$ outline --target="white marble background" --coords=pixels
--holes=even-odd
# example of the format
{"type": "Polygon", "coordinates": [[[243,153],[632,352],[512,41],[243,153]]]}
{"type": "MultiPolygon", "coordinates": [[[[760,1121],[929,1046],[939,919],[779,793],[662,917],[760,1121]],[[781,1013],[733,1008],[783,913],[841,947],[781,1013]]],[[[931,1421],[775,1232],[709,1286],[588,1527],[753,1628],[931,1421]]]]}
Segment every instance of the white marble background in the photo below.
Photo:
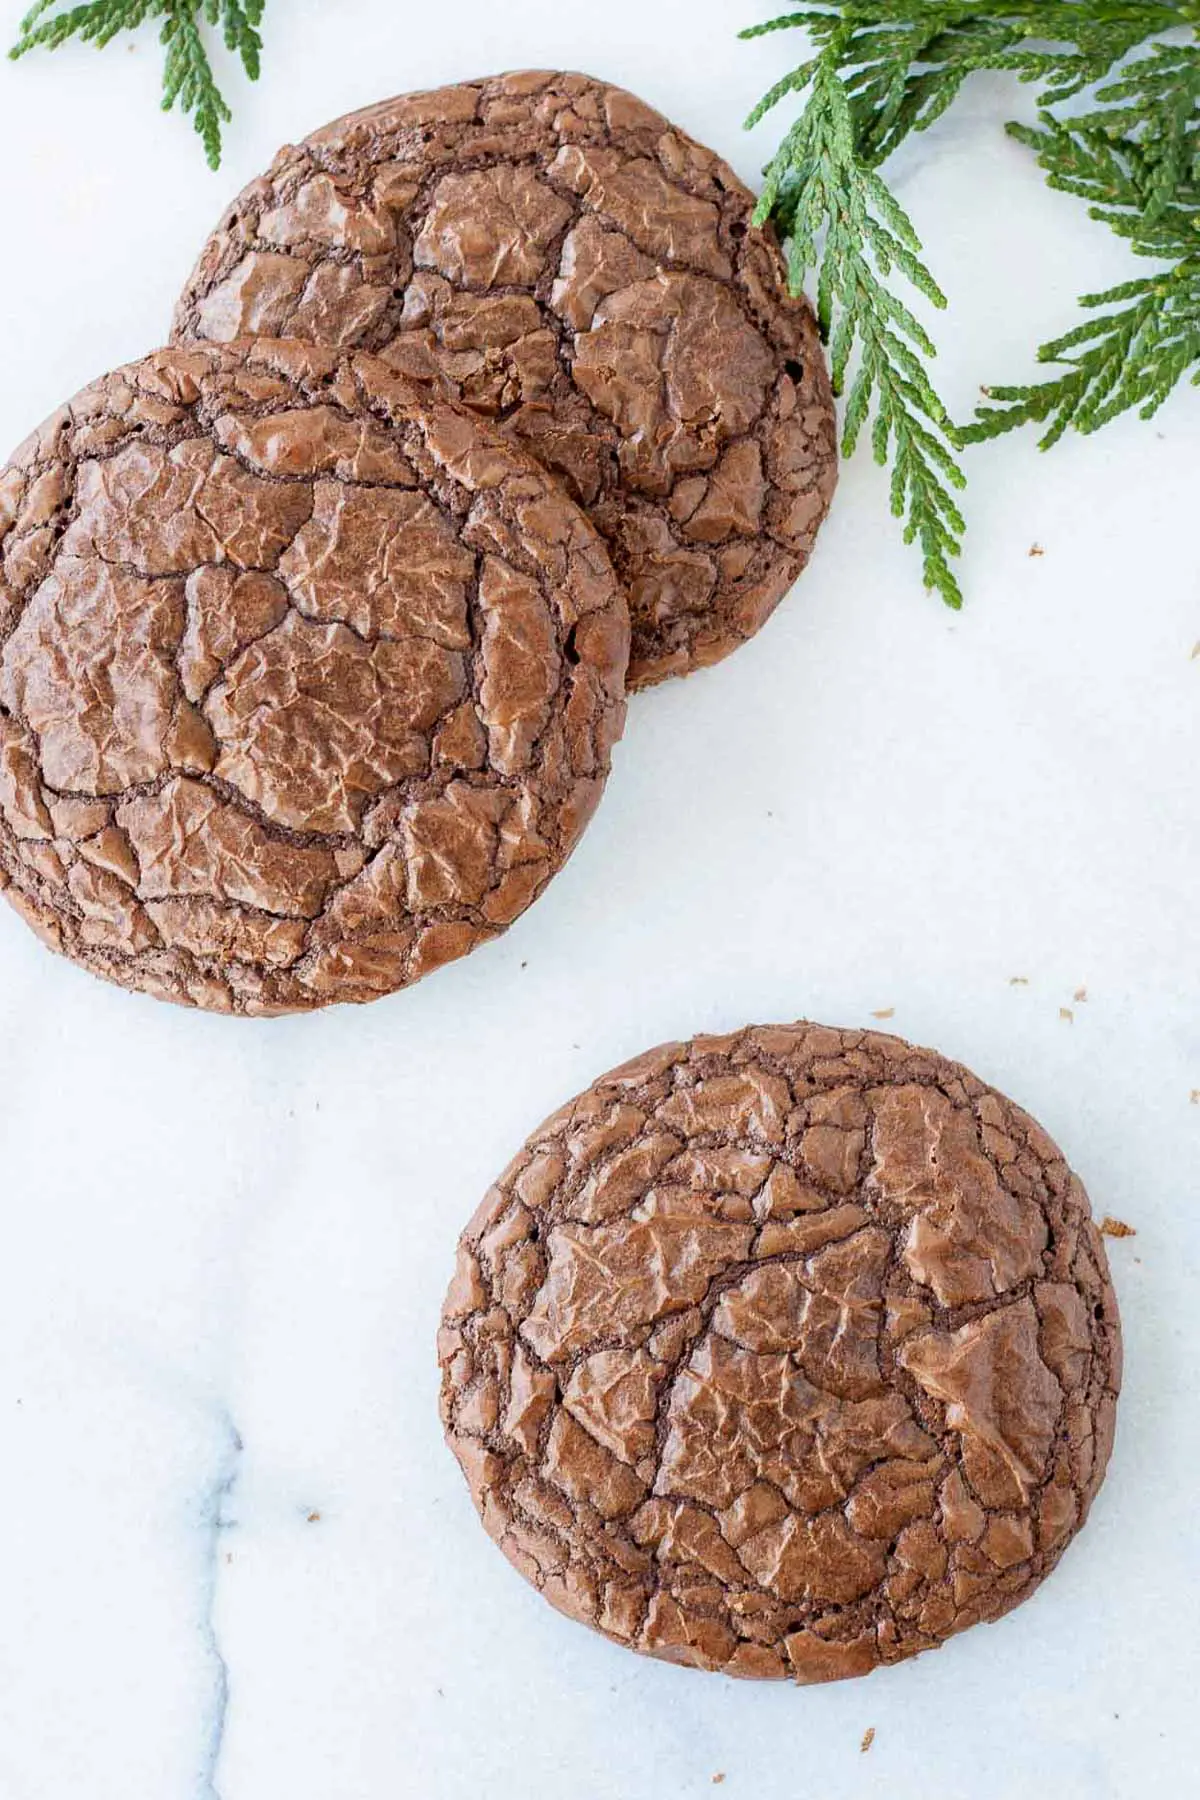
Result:
{"type": "MultiPolygon", "coordinates": [[[[1129,1800],[1184,1793],[1194,1773],[1196,1526],[1200,1081],[1197,474],[1200,396],[1186,389],[1152,425],[1121,424],[1042,459],[1021,439],[973,454],[966,611],[956,620],[923,594],[869,462],[849,467],[811,570],[761,638],[717,670],[637,700],[604,807],[568,870],[505,939],[411,992],[363,1010],[258,1025],[190,1015],[106,988],[48,955],[0,905],[0,1790],[6,1800],[669,1800],[713,1791],[756,1799],[1129,1800]],[[1127,1330],[1127,1381],[1114,1464],[1088,1530],[1041,1593],[1009,1619],[896,1671],[825,1690],[738,1686],[638,1660],[556,1617],[507,1567],[480,1530],[436,1424],[433,1331],[456,1232],[530,1126],[597,1071],[666,1036],[802,1015],[855,1024],[894,1006],[896,1029],[968,1061],[1043,1117],[1106,1210],[1138,1228],[1112,1251],[1127,1330]]],[[[0,438],[6,448],[84,381],[162,338],[175,292],[222,202],[287,137],[385,93],[532,63],[582,67],[629,84],[754,176],[778,128],[743,136],[738,122],[792,50],[783,38],[739,47],[733,29],[766,11],[756,0],[469,0],[428,8],[383,0],[270,0],[265,82],[252,98],[239,84],[225,172],[210,177],[185,126],[154,115],[159,53],[152,42],[0,67],[0,438]]],[[[986,80],[894,171],[954,305],[938,328],[945,395],[963,415],[981,381],[1022,377],[1034,343],[1069,320],[1074,293],[1124,277],[1126,253],[1000,133],[1015,94],[986,80]]]]}

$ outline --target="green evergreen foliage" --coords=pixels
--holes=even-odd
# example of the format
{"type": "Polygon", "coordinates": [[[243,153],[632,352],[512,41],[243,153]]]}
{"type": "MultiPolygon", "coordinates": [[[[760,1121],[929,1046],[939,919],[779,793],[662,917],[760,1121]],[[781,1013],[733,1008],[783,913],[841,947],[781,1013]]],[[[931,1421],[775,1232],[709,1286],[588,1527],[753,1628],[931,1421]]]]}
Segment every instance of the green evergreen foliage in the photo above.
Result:
{"type": "Polygon", "coordinates": [[[961,548],[962,520],[950,491],[964,485],[955,450],[1031,423],[1043,426],[1042,448],[1072,429],[1087,434],[1129,409],[1149,418],[1185,376],[1200,385],[1200,0],[1020,0],[983,9],[957,0],[841,0],[789,13],[742,33],[745,38],[799,27],[812,52],[769,91],[746,123],[753,124],[788,95],[800,96],[803,109],[768,166],[758,220],[773,219],[786,248],[793,291],[815,270],[818,312],[840,389],[856,346],[842,447],[850,453],[873,402],[876,459],[893,463],[892,506],[922,550],[926,584],[954,607],[962,601],[948,560],[961,548]],[[928,373],[935,346],[893,292],[897,273],[937,305],[945,305],[912,227],[877,171],[909,133],[926,130],[952,106],[968,76],[979,70],[1007,71],[1038,87],[1038,126],[1009,125],[1010,135],[1031,148],[1050,185],[1083,198],[1094,216],[1160,266],[1147,275],[1079,300],[1090,317],[1039,347],[1038,359],[1057,369],[1046,381],[1022,386],[990,386],[973,422],[960,429],[949,420],[928,373]]]}
{"type": "Polygon", "coordinates": [[[122,32],[136,29],[150,19],[161,20],[160,41],[165,51],[162,98],[164,112],[176,106],[192,118],[210,166],[215,170],[220,164],[222,126],[231,119],[230,110],[217,84],[208,51],[206,31],[220,34],[228,51],[237,56],[251,81],[259,77],[262,42],[259,30],[266,0],[89,0],[83,4],[63,8],[58,0],[37,0],[21,22],[17,41],[9,53],[14,60],[39,47],[53,50],[74,37],[102,49],[122,32]]]}

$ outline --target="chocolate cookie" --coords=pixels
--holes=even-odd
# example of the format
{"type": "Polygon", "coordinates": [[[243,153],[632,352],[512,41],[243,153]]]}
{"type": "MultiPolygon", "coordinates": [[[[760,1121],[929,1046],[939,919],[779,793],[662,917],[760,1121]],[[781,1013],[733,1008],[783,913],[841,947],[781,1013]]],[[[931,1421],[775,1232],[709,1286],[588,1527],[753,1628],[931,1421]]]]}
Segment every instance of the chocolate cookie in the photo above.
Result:
{"type": "Polygon", "coordinates": [[[463,1233],[440,1336],[443,1422],[487,1529],[516,1567],[560,1610],[640,1652],[734,1675],[817,1682],[858,1675],[937,1645],[953,1633],[1006,1612],[1039,1585],[1083,1523],[1108,1461],[1120,1374],[1120,1325],[1104,1252],[1081,1185],[1038,1124],[963,1068],[890,1036],[796,1024],[663,1046],[603,1078],[535,1131],[463,1233]]]}
{"type": "Polygon", "coordinates": [[[638,688],[720,659],[760,627],[806,562],[836,481],[835,417],[811,309],[790,297],[775,239],[749,225],[755,199],[728,166],[630,94],[579,74],[516,73],[389,101],[342,119],[279,154],[269,171],[235,199],[204,250],[176,312],[176,337],[225,340],[249,333],[295,336],[386,353],[401,332],[422,332],[467,404],[495,419],[568,484],[604,535],[629,595],[634,634],[628,685],[638,688]]]}
{"type": "Polygon", "coordinates": [[[370,999],[411,982],[504,929],[564,862],[600,795],[623,718],[629,616],[600,538],[554,480],[455,404],[365,355],[262,341],[163,351],[97,382],[49,420],[0,475],[0,887],[52,947],[125,986],[212,1009],[256,1014],[370,999]]]}

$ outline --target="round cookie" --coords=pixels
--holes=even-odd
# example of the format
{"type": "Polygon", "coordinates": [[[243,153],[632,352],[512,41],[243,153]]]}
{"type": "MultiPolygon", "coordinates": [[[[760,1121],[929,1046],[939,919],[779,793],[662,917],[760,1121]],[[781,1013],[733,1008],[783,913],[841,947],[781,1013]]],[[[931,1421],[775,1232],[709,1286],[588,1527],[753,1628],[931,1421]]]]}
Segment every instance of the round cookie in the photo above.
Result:
{"type": "Polygon", "coordinates": [[[605,1076],[535,1131],[464,1231],[440,1333],[443,1423],[489,1534],[557,1609],[646,1654],[734,1675],[818,1682],[865,1674],[1008,1611],[1040,1584],[1084,1521],[1109,1459],[1120,1374],[1120,1324],[1104,1253],[1082,1186],[1039,1125],[960,1066],[889,1036],[798,1024],[666,1045],[605,1076]]]}
{"type": "Polygon", "coordinates": [[[633,632],[629,687],[638,688],[719,660],[762,625],[807,560],[836,482],[837,455],[834,405],[812,314],[805,301],[790,298],[776,240],[750,224],[755,198],[726,164],[630,94],[583,75],[528,71],[393,99],[337,121],[281,154],[229,207],[203,252],[176,311],[176,338],[225,340],[249,333],[292,336],[386,353],[402,331],[423,333],[466,404],[494,418],[566,482],[601,531],[629,595],[633,632]]]}
{"type": "Polygon", "coordinates": [[[124,986],[215,1010],[257,1014],[369,999],[403,986],[500,932],[527,907],[570,853],[602,790],[623,718],[629,616],[601,540],[556,481],[438,391],[365,355],[266,340],[161,351],[90,386],[31,437],[0,476],[0,887],[51,947],[124,986]]]}

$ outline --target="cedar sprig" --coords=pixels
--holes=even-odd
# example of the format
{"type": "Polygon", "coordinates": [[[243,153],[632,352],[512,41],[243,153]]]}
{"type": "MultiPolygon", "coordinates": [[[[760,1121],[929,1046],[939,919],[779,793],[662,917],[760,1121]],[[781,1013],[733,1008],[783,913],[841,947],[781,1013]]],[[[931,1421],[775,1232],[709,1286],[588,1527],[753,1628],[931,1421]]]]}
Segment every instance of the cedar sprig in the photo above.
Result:
{"type": "Polygon", "coordinates": [[[931,383],[925,362],[936,353],[927,331],[887,283],[896,272],[938,309],[947,302],[921,258],[921,246],[911,223],[877,173],[858,154],[848,96],[832,65],[819,57],[810,73],[808,102],[772,164],[755,215],[756,224],[774,216],[786,241],[790,283],[799,292],[809,271],[815,268],[818,324],[829,346],[833,389],[841,395],[853,360],[842,429],[842,453],[851,456],[872,411],[871,441],[877,463],[892,462],[891,503],[893,514],[905,520],[904,540],[920,542],[926,584],[954,608],[963,600],[950,563],[959,552],[964,523],[953,494],[965,481],[953,454],[954,428],[931,383]]]}
{"type": "Polygon", "coordinates": [[[36,48],[55,49],[73,37],[102,49],[122,32],[137,29],[150,19],[161,19],[160,40],[165,52],[161,109],[168,111],[176,106],[192,118],[211,169],[220,165],[222,128],[233,116],[216,82],[203,27],[218,30],[228,51],[238,57],[250,81],[259,79],[262,43],[259,29],[266,0],[91,0],[58,11],[60,0],[36,0],[19,27],[18,39],[8,54],[15,60],[36,48]]]}
{"type": "MultiPolygon", "coordinates": [[[[1200,0],[1017,0],[984,8],[957,0],[834,0],[789,13],[743,32],[745,38],[800,27],[813,52],[769,91],[746,123],[752,125],[787,96],[800,96],[803,110],[768,166],[759,219],[772,216],[788,249],[791,281],[796,292],[821,255],[819,231],[796,240],[797,188],[811,175],[811,148],[839,90],[851,137],[822,192],[825,257],[838,222],[842,268],[871,250],[861,202],[870,175],[875,209],[888,218],[880,194],[905,218],[875,172],[911,132],[927,130],[953,105],[969,75],[984,69],[1009,72],[1039,87],[1040,127],[1009,126],[1012,135],[1032,147],[1051,185],[1084,197],[1094,215],[1128,240],[1135,253],[1161,260],[1166,268],[1080,301],[1094,316],[1040,348],[1040,360],[1060,364],[1063,372],[1038,385],[986,389],[988,403],[971,426],[957,432],[935,395],[905,421],[923,432],[936,423],[938,448],[955,470],[951,485],[962,485],[951,450],[1033,421],[1048,425],[1042,445],[1053,443],[1069,428],[1090,432],[1131,407],[1149,417],[1190,369],[1200,372],[1200,47],[1156,40],[1182,26],[1200,31],[1200,0]],[[1051,110],[1083,96],[1091,108],[1064,119],[1051,110]]],[[[899,493],[908,512],[907,537],[919,537],[926,552],[926,582],[957,605],[958,588],[941,580],[923,528],[932,490],[908,480],[904,435],[893,412],[882,452],[894,454],[893,505],[899,493]]],[[[895,299],[882,283],[891,272],[885,257],[875,282],[851,280],[832,290],[833,311],[823,307],[824,329],[836,338],[839,304],[853,325],[895,299]]],[[[942,562],[962,542],[957,510],[940,514],[942,562]]],[[[920,387],[911,381],[884,401],[903,410],[920,387]]],[[[928,395],[934,394],[920,357],[932,357],[932,343],[912,338],[928,395]]],[[[872,353],[870,336],[844,325],[864,359],[872,353]]],[[[932,275],[919,263],[930,299],[938,293],[932,275]]],[[[921,247],[899,232],[915,258],[921,247]]]]}
{"type": "Polygon", "coordinates": [[[1010,125],[1010,133],[1033,149],[1050,185],[1087,200],[1090,214],[1128,241],[1133,254],[1159,263],[1157,271],[1079,300],[1093,316],[1039,348],[1038,360],[1063,369],[1044,383],[990,387],[963,439],[976,443],[1031,423],[1048,426],[1039,442],[1048,449],[1070,428],[1087,435],[1128,410],[1150,419],[1185,377],[1200,386],[1200,47],[1156,44],[1095,94],[1094,108],[1064,121],[1043,109],[1038,128],[1010,125]]]}
{"type": "Polygon", "coordinates": [[[875,158],[862,140],[862,97],[842,78],[841,61],[851,28],[814,26],[829,15],[799,14],[742,35],[798,24],[808,25],[818,52],[768,93],[746,121],[750,127],[789,92],[804,95],[804,107],[765,172],[764,189],[754,215],[756,225],[772,218],[784,243],[791,291],[802,293],[807,276],[815,269],[818,325],[829,348],[834,392],[842,395],[853,364],[842,424],[842,455],[850,457],[873,410],[871,445],[877,463],[892,466],[890,497],[893,515],[904,520],[904,541],[919,543],[926,586],[957,610],[963,597],[951,563],[960,553],[965,524],[955,496],[966,482],[956,457],[957,433],[927,369],[937,351],[927,331],[894,289],[897,274],[937,309],[945,309],[946,298],[922,258],[922,246],[910,219],[876,171],[875,158]]]}
{"type": "Polygon", "coordinates": [[[1200,5],[1183,0],[1012,0],[983,9],[967,0],[836,0],[789,13],[741,32],[744,39],[798,27],[806,31],[815,54],[779,82],[752,117],[788,93],[804,90],[818,61],[827,60],[836,68],[850,99],[858,150],[878,167],[911,131],[925,131],[950,108],[970,74],[984,70],[1010,71],[1026,81],[1044,83],[1043,104],[1054,105],[1101,81],[1132,50],[1151,37],[1200,16],[1200,5]]]}

